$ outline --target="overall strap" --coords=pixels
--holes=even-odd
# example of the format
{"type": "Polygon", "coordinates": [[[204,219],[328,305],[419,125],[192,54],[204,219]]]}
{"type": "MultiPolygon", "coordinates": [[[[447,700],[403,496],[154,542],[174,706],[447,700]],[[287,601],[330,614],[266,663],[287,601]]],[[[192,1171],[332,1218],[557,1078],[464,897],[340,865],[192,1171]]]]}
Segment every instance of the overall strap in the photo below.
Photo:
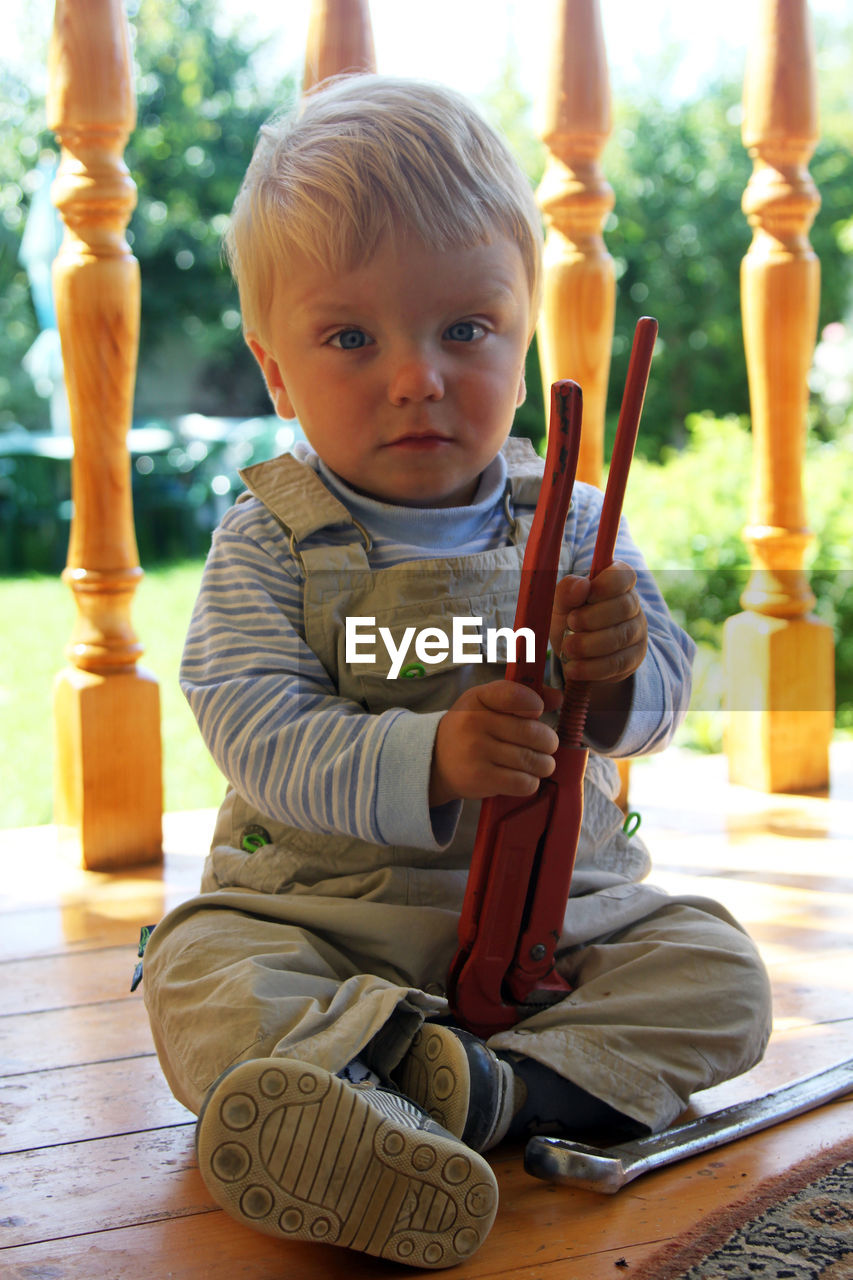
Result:
{"type": "Polygon", "coordinates": [[[544,471],[544,461],[536,451],[529,439],[520,437],[509,437],[505,443],[502,450],[507,464],[507,477],[511,507],[520,507],[536,507],[544,471]]]}
{"type": "Polygon", "coordinates": [[[314,470],[291,455],[285,454],[273,459],[256,464],[239,472],[241,478],[251,493],[259,499],[282,525],[289,530],[297,542],[329,525],[354,523],[346,507],[331,493],[314,470]]]}
{"type": "Polygon", "coordinates": [[[350,567],[362,569],[367,567],[366,554],[371,545],[370,536],[339,499],[334,496],[313,469],[290,454],[285,454],[271,460],[243,469],[239,473],[249,492],[260,500],[282,527],[290,534],[290,551],[308,574],[313,568],[329,568],[334,560],[341,569],[348,560],[350,567]],[[336,525],[344,534],[348,528],[353,537],[331,549],[327,547],[299,550],[299,544],[318,531],[336,525]]]}

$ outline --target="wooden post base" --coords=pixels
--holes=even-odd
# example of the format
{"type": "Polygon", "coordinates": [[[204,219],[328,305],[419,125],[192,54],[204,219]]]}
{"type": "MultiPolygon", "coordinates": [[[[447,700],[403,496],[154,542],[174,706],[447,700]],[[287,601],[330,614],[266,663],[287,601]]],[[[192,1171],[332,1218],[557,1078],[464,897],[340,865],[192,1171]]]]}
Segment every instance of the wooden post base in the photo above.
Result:
{"type": "Polygon", "coordinates": [[[56,747],[55,776],[56,780],[55,817],[63,838],[77,845],[81,867],[88,870],[111,870],[162,861],[162,785],[159,689],[154,677],[137,666],[127,673],[101,675],[69,667],[57,676],[54,688],[56,747]]]}
{"type": "Polygon", "coordinates": [[[834,727],[834,641],[831,627],[810,616],[785,620],[747,611],[729,618],[723,629],[723,654],[727,708],[726,751],[728,757],[730,781],[770,793],[802,793],[829,789],[829,749],[834,727]]]}

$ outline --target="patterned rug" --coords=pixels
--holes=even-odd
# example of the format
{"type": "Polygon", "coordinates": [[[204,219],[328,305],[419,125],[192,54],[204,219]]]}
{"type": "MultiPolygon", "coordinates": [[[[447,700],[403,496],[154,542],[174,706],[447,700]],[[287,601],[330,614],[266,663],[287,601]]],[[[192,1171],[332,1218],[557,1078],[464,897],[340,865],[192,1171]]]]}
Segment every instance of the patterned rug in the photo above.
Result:
{"type": "Polygon", "coordinates": [[[853,1276],[853,1142],[848,1141],[759,1186],[751,1197],[707,1218],[690,1233],[671,1244],[636,1269],[623,1273],[633,1280],[851,1280],[853,1276]]]}

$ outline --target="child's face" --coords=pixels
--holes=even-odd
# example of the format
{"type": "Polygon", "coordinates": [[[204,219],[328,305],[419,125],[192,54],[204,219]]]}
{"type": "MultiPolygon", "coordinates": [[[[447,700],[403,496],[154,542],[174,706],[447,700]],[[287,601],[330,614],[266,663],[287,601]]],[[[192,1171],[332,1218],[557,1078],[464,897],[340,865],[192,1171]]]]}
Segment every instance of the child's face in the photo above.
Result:
{"type": "Polygon", "coordinates": [[[524,360],[532,326],[528,284],[519,248],[501,236],[491,244],[442,252],[389,236],[368,264],[340,273],[327,272],[306,261],[299,264],[277,290],[265,342],[248,334],[280,416],[298,418],[306,437],[329,467],[355,489],[389,503],[434,507],[467,504],[472,498],[482,471],[500,449],[509,433],[516,407],[524,399],[524,360]]]}

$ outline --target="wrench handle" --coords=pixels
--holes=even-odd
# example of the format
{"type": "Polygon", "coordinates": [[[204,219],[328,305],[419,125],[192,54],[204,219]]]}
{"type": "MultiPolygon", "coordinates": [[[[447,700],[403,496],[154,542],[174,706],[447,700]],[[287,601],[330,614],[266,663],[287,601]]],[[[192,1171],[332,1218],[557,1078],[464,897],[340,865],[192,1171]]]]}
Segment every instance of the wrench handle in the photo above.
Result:
{"type": "MultiPolygon", "coordinates": [[[[591,580],[612,563],[630,467],[634,452],[658,329],[658,322],[650,317],[641,317],[636,327],[598,529],[589,576],[591,580]]],[[[581,748],[591,691],[589,682],[571,681],[566,684],[557,730],[561,744],[576,749],[581,748]]]]}
{"type": "Polygon", "coordinates": [[[571,500],[579,453],[582,418],[582,389],[572,380],[564,379],[552,383],[548,442],[543,480],[524,555],[514,625],[515,631],[527,626],[535,635],[534,656],[507,663],[506,679],[528,685],[541,695],[551,616],[565,526],[571,500]]]}
{"type": "Polygon", "coordinates": [[[637,323],[632,348],[602,508],[592,563],[589,575],[591,579],[612,563],[630,467],[634,452],[658,329],[658,322],[650,317],[642,317],[637,323]]]}

